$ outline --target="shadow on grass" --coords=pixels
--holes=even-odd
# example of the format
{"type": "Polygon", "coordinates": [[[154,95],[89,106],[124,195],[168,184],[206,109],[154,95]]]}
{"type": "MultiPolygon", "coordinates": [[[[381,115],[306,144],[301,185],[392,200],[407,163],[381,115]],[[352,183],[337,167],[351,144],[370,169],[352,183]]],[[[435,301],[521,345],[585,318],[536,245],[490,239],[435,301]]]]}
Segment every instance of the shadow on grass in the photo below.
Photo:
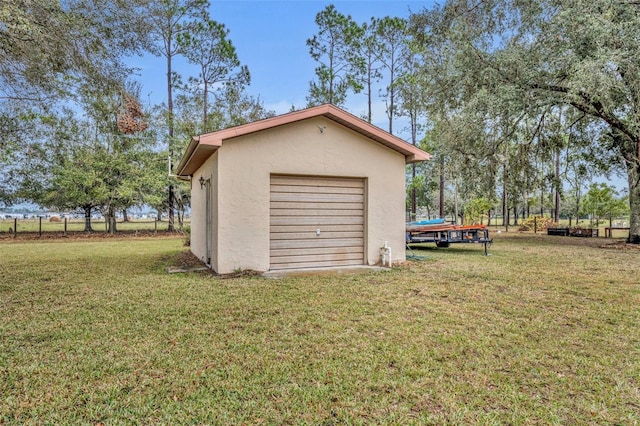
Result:
{"type": "MultiPolygon", "coordinates": [[[[477,252],[480,256],[484,254],[484,245],[480,243],[475,243],[453,244],[446,248],[442,247],[438,247],[432,243],[420,243],[416,244],[409,244],[407,251],[408,255],[412,250],[415,254],[434,253],[438,252],[456,254],[454,253],[464,254],[477,252]]],[[[488,245],[488,252],[491,253],[491,245],[488,245]]]]}

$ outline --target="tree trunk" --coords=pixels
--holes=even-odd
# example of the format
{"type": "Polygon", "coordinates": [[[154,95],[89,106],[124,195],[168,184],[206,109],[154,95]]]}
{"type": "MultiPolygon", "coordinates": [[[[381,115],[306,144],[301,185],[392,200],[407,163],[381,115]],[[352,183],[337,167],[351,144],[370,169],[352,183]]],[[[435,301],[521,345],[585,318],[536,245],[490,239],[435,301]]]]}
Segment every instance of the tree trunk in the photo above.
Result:
{"type": "Polygon", "coordinates": [[[581,196],[580,189],[579,186],[576,192],[576,196],[575,211],[574,211],[576,219],[576,225],[579,225],[580,219],[580,204],[581,196]]]}
{"type": "Polygon", "coordinates": [[[629,234],[627,239],[627,243],[640,244],[640,138],[633,139],[619,133],[613,133],[616,144],[621,148],[621,154],[624,159],[626,164],[628,181],[630,213],[629,234]]]}
{"type": "Polygon", "coordinates": [[[503,222],[503,226],[506,226],[505,227],[508,232],[509,220],[508,198],[508,197],[506,184],[503,184],[503,193],[502,208],[503,222]]]}
{"type": "Polygon", "coordinates": [[[455,224],[458,224],[458,219],[459,215],[458,208],[458,204],[457,179],[455,179],[454,182],[454,210],[455,224]]]}
{"type": "Polygon", "coordinates": [[[111,206],[108,209],[107,218],[106,216],[108,233],[113,234],[115,234],[116,230],[115,208],[111,206]]]}
{"type": "MultiPolygon", "coordinates": [[[[167,57],[166,55],[167,63],[167,95],[168,117],[168,134],[169,138],[168,145],[170,158],[169,167],[169,174],[172,170],[171,160],[173,157],[172,145],[174,134],[173,98],[172,93],[173,79],[171,46],[172,36],[169,36],[167,44],[167,57]]],[[[174,186],[170,183],[168,190],[168,200],[169,204],[168,209],[168,222],[169,220],[168,229],[170,231],[174,231],[174,186]]]]}
{"type": "Polygon", "coordinates": [[[328,103],[332,105],[334,104],[333,99],[334,87],[334,71],[333,64],[334,60],[333,51],[333,46],[330,51],[328,59],[329,59],[329,80],[328,87],[329,91],[328,96],[328,103]]]}
{"type": "Polygon", "coordinates": [[[554,187],[555,185],[554,204],[554,222],[559,223],[560,201],[560,154],[559,149],[556,154],[555,165],[555,180],[554,187]]]}
{"type": "Polygon", "coordinates": [[[371,93],[372,87],[371,66],[371,64],[369,64],[369,71],[367,81],[367,95],[368,109],[367,120],[370,124],[372,121],[372,91],[371,93]]]}
{"type": "Polygon", "coordinates": [[[508,232],[509,226],[511,221],[510,219],[510,215],[511,213],[510,208],[506,207],[505,210],[505,215],[503,219],[503,224],[505,227],[505,231],[508,232]]]}
{"type": "Polygon", "coordinates": [[[169,199],[168,222],[168,231],[172,233],[175,229],[174,224],[174,208],[175,198],[174,187],[173,185],[169,185],[169,199]]]}
{"type": "Polygon", "coordinates": [[[417,216],[417,195],[415,185],[416,170],[416,166],[414,162],[412,165],[412,183],[415,183],[412,185],[411,192],[411,215],[414,219],[412,220],[416,220],[417,216]]]}
{"type": "Polygon", "coordinates": [[[505,226],[505,231],[508,232],[509,222],[509,195],[508,191],[509,169],[509,143],[507,142],[504,147],[505,151],[504,153],[503,174],[503,183],[502,181],[503,189],[502,209],[503,217],[503,226],[505,226]]]}
{"type": "Polygon", "coordinates": [[[395,88],[394,81],[394,66],[392,61],[390,72],[389,102],[389,110],[388,114],[389,122],[389,133],[393,135],[393,127],[394,105],[395,88]]]}
{"type": "Polygon", "coordinates": [[[84,212],[85,224],[84,231],[87,232],[93,232],[93,230],[91,224],[91,212],[92,208],[90,207],[84,207],[84,212]]]}
{"type": "Polygon", "coordinates": [[[123,209],[123,222],[129,222],[128,213],[127,214],[127,209],[125,209],[127,208],[123,209]]]}
{"type": "MultiPolygon", "coordinates": [[[[415,186],[416,169],[416,165],[414,162],[412,165],[412,179],[411,204],[411,212],[413,217],[417,219],[417,192],[415,186]]],[[[413,110],[410,110],[409,116],[410,114],[411,138],[411,143],[415,146],[417,142],[417,114],[413,114],[413,110]]]]}
{"type": "Polygon", "coordinates": [[[640,165],[638,159],[633,163],[628,163],[627,167],[629,190],[630,218],[629,233],[627,243],[640,244],[640,165]]]}
{"type": "Polygon", "coordinates": [[[206,80],[203,85],[203,118],[202,133],[205,133],[209,131],[208,124],[207,126],[208,114],[208,84],[206,80]]]}
{"type": "Polygon", "coordinates": [[[445,185],[444,170],[444,159],[442,158],[440,159],[439,182],[439,217],[444,219],[444,189],[445,185]]]}

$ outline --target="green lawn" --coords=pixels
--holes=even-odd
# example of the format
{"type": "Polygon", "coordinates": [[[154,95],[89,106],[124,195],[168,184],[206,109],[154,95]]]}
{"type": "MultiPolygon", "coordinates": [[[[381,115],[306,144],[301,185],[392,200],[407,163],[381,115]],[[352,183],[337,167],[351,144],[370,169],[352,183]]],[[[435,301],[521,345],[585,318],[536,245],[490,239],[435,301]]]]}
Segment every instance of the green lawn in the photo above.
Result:
{"type": "Polygon", "coordinates": [[[636,424],[640,423],[640,250],[602,249],[611,240],[508,234],[499,235],[486,258],[480,246],[462,245],[443,250],[429,247],[416,252],[428,258],[383,272],[348,275],[299,276],[273,280],[250,275],[224,279],[204,273],[166,274],[166,269],[183,249],[181,238],[96,239],[77,241],[0,241],[0,424],[429,424],[636,424]]]}

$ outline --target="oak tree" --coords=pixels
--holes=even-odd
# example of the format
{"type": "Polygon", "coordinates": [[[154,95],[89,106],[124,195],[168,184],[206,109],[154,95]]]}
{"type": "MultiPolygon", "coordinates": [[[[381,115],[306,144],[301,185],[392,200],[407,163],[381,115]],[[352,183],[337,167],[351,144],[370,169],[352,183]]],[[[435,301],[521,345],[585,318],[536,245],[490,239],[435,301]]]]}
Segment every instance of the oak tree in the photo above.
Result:
{"type": "Polygon", "coordinates": [[[524,2],[513,0],[449,0],[442,6],[412,16],[414,35],[422,41],[422,48],[437,60],[430,69],[436,81],[427,90],[439,100],[438,106],[450,119],[454,117],[469,128],[477,130],[466,140],[482,142],[475,146],[484,145],[486,129],[502,123],[497,145],[504,147],[525,117],[534,120],[550,107],[561,106],[572,111],[578,120],[596,129],[595,143],[616,154],[617,167],[626,172],[629,187],[630,219],[629,242],[640,244],[640,71],[636,56],[640,46],[637,30],[640,26],[640,7],[634,2],[613,2],[606,0],[535,0],[524,2]],[[479,114],[478,105],[486,107],[479,114]]]}

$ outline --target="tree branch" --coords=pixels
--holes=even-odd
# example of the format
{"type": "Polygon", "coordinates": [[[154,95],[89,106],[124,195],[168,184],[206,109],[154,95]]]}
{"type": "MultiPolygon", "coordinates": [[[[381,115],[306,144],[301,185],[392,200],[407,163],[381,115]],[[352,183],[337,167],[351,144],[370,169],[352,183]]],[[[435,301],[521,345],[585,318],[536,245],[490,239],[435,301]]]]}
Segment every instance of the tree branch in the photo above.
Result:
{"type": "Polygon", "coordinates": [[[528,87],[534,90],[541,90],[554,93],[560,93],[568,95],[574,95],[579,98],[576,100],[568,99],[560,101],[571,106],[586,114],[601,118],[613,128],[621,132],[631,140],[635,141],[639,138],[619,119],[606,111],[604,106],[600,101],[596,100],[589,94],[583,91],[573,92],[568,88],[564,86],[549,84],[532,83],[528,87]]]}

